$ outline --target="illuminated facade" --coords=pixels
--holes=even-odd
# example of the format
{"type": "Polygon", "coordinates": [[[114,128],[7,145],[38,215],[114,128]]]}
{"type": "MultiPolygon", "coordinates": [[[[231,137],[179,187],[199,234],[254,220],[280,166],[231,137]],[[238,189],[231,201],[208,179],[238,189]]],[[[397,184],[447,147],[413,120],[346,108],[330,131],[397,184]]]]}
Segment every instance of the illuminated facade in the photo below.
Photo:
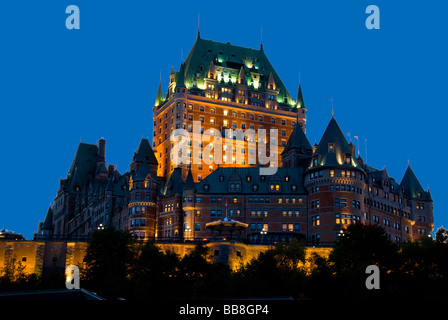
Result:
{"type": "MultiPolygon", "coordinates": [[[[433,206],[430,192],[424,190],[409,166],[399,184],[388,175],[386,169],[378,170],[366,164],[356,151],[355,145],[347,142],[336,120],[332,117],[319,143],[311,146],[306,136],[306,109],[300,84],[296,100],[293,100],[265,55],[262,47],[257,50],[201,39],[199,34],[190,53],[177,72],[172,69],[167,91],[164,96],[160,83],[153,112],[153,142],[142,139],[134,154],[128,172],[121,174],[111,165],[106,167],[105,151],[106,141],[100,138],[97,145],[80,143],[74,159],[66,178],[62,179],[54,203],[49,209],[44,222],[39,224],[38,239],[88,238],[92,231],[110,226],[131,231],[137,238],[176,241],[199,239],[211,240],[232,237],[250,243],[270,243],[298,238],[313,246],[333,244],[346,226],[353,223],[378,224],[384,227],[390,239],[398,243],[428,235],[433,229],[433,206]],[[210,139],[225,138],[225,129],[246,130],[275,129],[277,133],[278,153],[278,168],[274,174],[262,174],[259,163],[249,164],[248,139],[237,140],[230,136],[232,149],[244,150],[242,159],[225,159],[224,163],[172,163],[172,150],[176,145],[170,138],[174,130],[183,129],[189,136],[194,134],[194,121],[198,121],[203,131],[197,133],[203,143],[189,145],[192,154],[204,154],[211,130],[217,134],[210,139]],[[246,226],[231,235],[222,234],[207,227],[208,223],[224,219],[237,221],[246,226]]],[[[208,157],[217,157],[216,153],[209,153],[208,157]]],[[[258,145],[264,142],[256,136],[258,145]]]]}
{"type": "MultiPolygon", "coordinates": [[[[190,159],[195,151],[201,158],[205,153],[205,147],[214,142],[216,136],[226,138],[225,129],[245,131],[251,129],[257,132],[261,129],[266,130],[266,141],[271,141],[270,128],[279,133],[275,142],[278,146],[278,166],[280,162],[280,155],[294,127],[298,123],[305,131],[306,125],[306,109],[301,99],[300,88],[296,101],[292,98],[263,51],[263,46],[258,50],[202,39],[199,34],[186,60],[181,63],[178,71],[171,70],[168,88],[164,97],[161,84],[159,84],[155,105],[153,109],[153,148],[158,160],[158,175],[168,178],[176,167],[172,160],[171,151],[175,145],[169,138],[174,129],[183,129],[190,133],[194,130],[194,121],[199,121],[201,128],[198,135],[202,141],[197,145],[191,145],[190,159]]],[[[191,169],[194,181],[200,181],[218,167],[248,167],[250,152],[245,153],[239,158],[235,156],[236,152],[248,151],[248,143],[245,139],[240,145],[233,145],[232,155],[225,155],[225,149],[216,154],[216,149],[207,153],[208,159],[199,163],[182,163],[184,180],[189,169],[191,169]]],[[[259,166],[257,161],[253,166],[259,166]]],[[[267,148],[269,152],[269,142],[267,148]]]]}

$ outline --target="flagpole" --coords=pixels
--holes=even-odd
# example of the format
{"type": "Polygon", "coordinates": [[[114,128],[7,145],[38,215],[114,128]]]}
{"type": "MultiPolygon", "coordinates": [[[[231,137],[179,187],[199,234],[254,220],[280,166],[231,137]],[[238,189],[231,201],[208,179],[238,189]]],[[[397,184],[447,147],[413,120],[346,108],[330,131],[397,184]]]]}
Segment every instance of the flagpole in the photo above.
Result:
{"type": "Polygon", "coordinates": [[[367,165],[367,139],[365,139],[365,153],[366,161],[365,161],[367,165]]]}

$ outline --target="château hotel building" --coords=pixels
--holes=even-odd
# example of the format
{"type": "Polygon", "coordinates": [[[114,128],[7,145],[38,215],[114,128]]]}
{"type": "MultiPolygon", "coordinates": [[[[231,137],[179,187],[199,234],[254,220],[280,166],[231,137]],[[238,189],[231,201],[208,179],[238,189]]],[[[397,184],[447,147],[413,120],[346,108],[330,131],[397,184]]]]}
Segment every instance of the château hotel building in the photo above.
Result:
{"type": "Polygon", "coordinates": [[[389,176],[386,169],[377,169],[368,165],[357,153],[354,144],[347,142],[335,118],[330,119],[319,143],[311,146],[306,136],[307,111],[300,84],[296,97],[292,97],[266,56],[262,44],[258,50],[202,39],[199,33],[190,52],[177,71],[171,70],[168,86],[165,93],[159,83],[153,110],[153,140],[141,139],[131,160],[129,171],[120,174],[113,165],[106,165],[106,141],[101,139],[95,144],[80,143],[66,178],[61,179],[58,191],[36,235],[36,239],[88,238],[93,231],[108,226],[130,231],[140,239],[181,241],[229,236],[247,243],[269,243],[297,238],[302,239],[309,245],[330,245],[335,242],[346,226],[353,223],[376,224],[383,226],[391,240],[398,243],[428,235],[433,229],[433,205],[429,189],[425,191],[409,165],[400,182],[389,176]],[[237,140],[232,135],[226,138],[227,130],[266,130],[268,136],[264,140],[255,135],[256,144],[265,143],[269,154],[271,143],[276,143],[278,160],[273,166],[279,166],[274,174],[265,175],[260,172],[260,162],[252,163],[248,139],[237,140]],[[189,158],[196,154],[201,160],[214,160],[176,164],[172,160],[176,141],[170,138],[177,128],[193,135],[195,121],[200,123],[200,143],[190,143],[189,158]],[[231,139],[232,155],[225,158],[227,152],[209,147],[218,137],[231,139]],[[222,151],[223,158],[220,164],[217,159],[222,151]],[[277,133],[275,137],[270,135],[272,129],[277,133]],[[241,152],[242,157],[235,157],[236,152],[241,152]]]}

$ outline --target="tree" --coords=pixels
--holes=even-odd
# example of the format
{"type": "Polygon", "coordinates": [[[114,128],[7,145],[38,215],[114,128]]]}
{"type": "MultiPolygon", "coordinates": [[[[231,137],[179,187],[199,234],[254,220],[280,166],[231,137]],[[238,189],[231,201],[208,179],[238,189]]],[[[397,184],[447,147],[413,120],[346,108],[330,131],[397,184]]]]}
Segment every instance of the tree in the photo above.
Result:
{"type": "Polygon", "coordinates": [[[398,271],[400,276],[398,282],[401,286],[401,290],[404,296],[413,297],[417,296],[428,299],[446,299],[448,296],[446,289],[448,286],[448,244],[438,239],[434,240],[429,237],[423,237],[417,241],[404,243],[399,253],[400,267],[398,271]]]}
{"type": "Polygon", "coordinates": [[[25,266],[15,257],[6,262],[3,270],[3,274],[0,278],[0,291],[9,291],[30,290],[37,289],[40,283],[40,279],[33,273],[30,274],[25,272],[25,266]]]}
{"type": "Polygon", "coordinates": [[[263,297],[281,296],[285,296],[297,298],[303,296],[303,289],[305,277],[305,273],[299,262],[305,262],[305,249],[303,243],[297,241],[293,241],[288,244],[278,244],[265,252],[260,253],[259,257],[254,259],[244,266],[235,274],[236,282],[239,294],[252,297],[265,296],[263,297]]]}
{"type": "Polygon", "coordinates": [[[329,256],[329,263],[331,267],[333,275],[330,280],[329,287],[340,297],[348,296],[354,298],[368,298],[378,297],[385,294],[390,283],[391,278],[390,273],[398,268],[397,261],[398,247],[388,239],[385,229],[377,225],[366,225],[358,223],[348,226],[342,233],[329,256]],[[381,286],[382,290],[368,290],[365,285],[366,276],[366,268],[370,265],[375,265],[379,267],[381,278],[381,286]]]}
{"type": "Polygon", "coordinates": [[[442,227],[441,227],[436,231],[435,236],[437,242],[440,243],[448,244],[448,231],[442,227]]]}
{"type": "Polygon", "coordinates": [[[128,274],[135,257],[135,241],[129,232],[117,230],[113,228],[107,228],[102,230],[98,230],[92,233],[84,260],[86,267],[84,272],[82,272],[81,285],[86,284],[90,290],[95,291],[100,295],[106,298],[119,298],[126,294],[129,287],[128,274]]]}
{"type": "Polygon", "coordinates": [[[332,261],[337,271],[352,271],[361,268],[363,273],[366,266],[376,264],[384,268],[389,268],[393,262],[393,258],[397,252],[397,246],[388,239],[385,229],[377,225],[366,225],[358,223],[347,227],[338,239],[330,255],[330,261],[332,261]]]}
{"type": "Polygon", "coordinates": [[[214,263],[212,258],[210,255],[210,248],[199,242],[192,251],[181,259],[179,266],[179,272],[177,273],[178,287],[183,297],[194,298],[201,298],[220,297],[227,296],[231,287],[229,286],[231,274],[230,266],[219,263],[214,263]]]}
{"type": "Polygon", "coordinates": [[[130,279],[133,289],[128,298],[136,300],[159,299],[164,299],[172,297],[174,292],[178,292],[176,275],[180,261],[178,256],[173,253],[164,253],[153,241],[149,241],[138,247],[135,262],[130,271],[130,279]]]}

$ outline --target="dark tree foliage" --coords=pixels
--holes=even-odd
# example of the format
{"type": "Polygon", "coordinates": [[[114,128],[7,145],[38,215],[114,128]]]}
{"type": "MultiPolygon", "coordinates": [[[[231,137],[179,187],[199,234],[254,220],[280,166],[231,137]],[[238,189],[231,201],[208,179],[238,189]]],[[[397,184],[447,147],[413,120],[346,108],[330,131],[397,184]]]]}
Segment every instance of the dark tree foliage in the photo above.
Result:
{"type": "Polygon", "coordinates": [[[320,299],[324,298],[333,299],[403,299],[444,299],[448,298],[448,294],[446,290],[448,283],[448,244],[425,237],[418,241],[404,243],[399,247],[387,239],[386,232],[382,227],[374,225],[369,226],[360,224],[356,224],[348,227],[339,239],[328,258],[313,256],[313,270],[307,279],[306,296],[313,299],[320,299]],[[365,272],[367,265],[375,265],[379,267],[380,273],[380,289],[368,290],[365,285],[365,281],[368,276],[365,272]]]}
{"type": "Polygon", "coordinates": [[[135,251],[135,242],[130,233],[117,230],[113,228],[105,228],[107,229],[95,231],[92,235],[84,260],[86,266],[85,270],[80,274],[84,276],[80,279],[93,291],[106,298],[119,298],[127,294],[130,287],[129,278],[129,272],[134,261],[135,251]]]}
{"type": "MultiPolygon", "coordinates": [[[[314,253],[306,258],[304,244],[295,240],[287,244],[277,244],[236,271],[230,270],[229,266],[214,262],[209,247],[199,244],[190,252],[182,257],[170,252],[164,252],[153,242],[140,243],[135,241],[129,233],[112,229],[99,230],[93,234],[84,260],[85,265],[81,272],[81,287],[94,292],[108,299],[124,298],[128,300],[151,301],[172,299],[249,298],[290,297],[294,299],[320,300],[325,299],[349,301],[371,299],[448,299],[448,244],[443,229],[435,238],[425,237],[418,241],[404,243],[399,246],[389,241],[385,230],[381,227],[355,224],[347,227],[328,257],[314,253]],[[367,265],[377,265],[380,271],[380,290],[368,290],[364,284],[368,276],[365,272],[367,265]]],[[[25,275],[21,264],[14,260],[5,269],[0,281],[0,286],[3,290],[46,288],[51,287],[51,281],[38,279],[33,275],[25,275]]]]}
{"type": "Polygon", "coordinates": [[[251,261],[234,275],[239,294],[243,296],[255,298],[260,297],[289,297],[298,298],[302,297],[305,278],[305,272],[299,266],[300,262],[305,262],[305,248],[303,244],[295,240],[288,244],[278,244],[271,249],[265,252],[260,254],[258,258],[251,261]]]}
{"type": "Polygon", "coordinates": [[[171,297],[173,292],[177,291],[177,285],[175,276],[178,271],[179,259],[177,255],[169,253],[165,254],[151,241],[140,246],[135,258],[135,262],[131,268],[129,277],[133,290],[129,293],[128,298],[139,300],[154,299],[166,299],[171,297]]]}

